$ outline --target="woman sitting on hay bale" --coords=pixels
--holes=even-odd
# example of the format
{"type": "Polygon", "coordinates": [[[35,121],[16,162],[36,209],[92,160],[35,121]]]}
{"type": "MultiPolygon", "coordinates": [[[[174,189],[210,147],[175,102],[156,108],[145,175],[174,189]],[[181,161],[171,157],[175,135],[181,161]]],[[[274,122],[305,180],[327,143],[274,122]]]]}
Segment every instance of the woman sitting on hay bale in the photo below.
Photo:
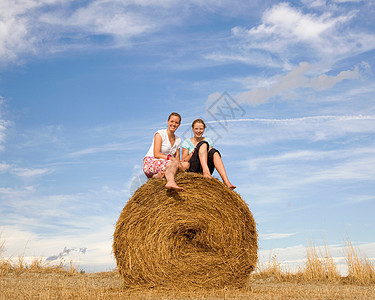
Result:
{"type": "Polygon", "coordinates": [[[153,141],[143,161],[143,171],[148,178],[161,178],[165,176],[167,180],[165,187],[169,189],[182,190],[184,189],[178,186],[175,180],[176,173],[186,171],[191,172],[202,173],[205,177],[210,178],[215,168],[216,168],[224,183],[231,189],[235,189],[237,186],[232,185],[227,176],[225,168],[220,154],[218,150],[214,148],[211,139],[202,136],[206,127],[204,120],[197,119],[192,123],[192,127],[195,137],[185,140],[183,144],[182,161],[180,161],[180,151],[181,139],[174,134],[181,122],[181,116],[174,112],[169,115],[167,123],[168,125],[167,129],[159,130],[155,133],[153,141]]]}
{"type": "Polygon", "coordinates": [[[182,145],[182,162],[188,162],[189,164],[187,171],[192,172],[201,173],[208,178],[212,178],[212,174],[215,168],[218,172],[222,179],[225,185],[232,189],[236,188],[229,180],[219,151],[213,147],[213,143],[211,139],[207,137],[203,137],[206,126],[202,119],[195,119],[192,124],[192,128],[194,135],[194,137],[185,140],[182,145]]]}
{"type": "Polygon", "coordinates": [[[178,171],[185,171],[188,167],[188,163],[182,163],[180,160],[180,151],[181,139],[175,135],[175,132],[178,128],[181,122],[181,116],[177,113],[174,112],[169,115],[167,122],[168,126],[167,129],[159,130],[155,133],[152,144],[143,161],[143,171],[148,178],[161,178],[165,176],[167,180],[166,188],[171,189],[184,190],[175,183],[175,176],[178,171]]]}

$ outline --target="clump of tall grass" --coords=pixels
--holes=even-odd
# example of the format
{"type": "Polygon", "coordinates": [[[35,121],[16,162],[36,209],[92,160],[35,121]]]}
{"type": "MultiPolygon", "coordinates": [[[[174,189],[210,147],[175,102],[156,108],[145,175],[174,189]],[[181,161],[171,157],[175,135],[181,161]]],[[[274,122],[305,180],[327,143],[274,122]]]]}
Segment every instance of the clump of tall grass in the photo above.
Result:
{"type": "Polygon", "coordinates": [[[326,244],[325,243],[324,249],[324,253],[319,247],[318,251],[314,243],[307,241],[307,259],[304,268],[299,272],[299,276],[305,281],[323,281],[336,282],[340,280],[341,276],[338,271],[336,266],[326,244]]]}
{"type": "Polygon", "coordinates": [[[45,262],[43,258],[33,258],[32,263],[26,263],[23,256],[19,256],[15,261],[9,258],[6,259],[0,256],[0,276],[9,273],[16,273],[18,274],[26,272],[40,273],[59,272],[68,273],[73,274],[78,273],[78,269],[72,262],[68,265],[62,260],[54,264],[48,263],[50,262],[45,262]]]}
{"type": "Polygon", "coordinates": [[[19,255],[17,259],[5,258],[4,259],[3,254],[5,247],[5,241],[1,237],[0,233],[0,276],[9,273],[16,273],[33,272],[37,273],[52,272],[60,272],[73,274],[78,273],[78,267],[74,265],[72,261],[67,265],[63,259],[56,261],[47,262],[42,258],[35,258],[29,263],[25,262],[25,258],[24,255],[19,255]]]}
{"type": "Polygon", "coordinates": [[[306,257],[306,261],[304,266],[300,267],[296,272],[292,272],[284,266],[282,267],[281,263],[277,261],[276,256],[271,257],[271,253],[268,263],[257,266],[256,272],[251,275],[251,278],[258,279],[272,278],[272,280],[281,281],[279,282],[287,281],[312,282],[349,283],[363,285],[375,284],[375,268],[373,263],[367,258],[360,257],[359,252],[355,250],[349,238],[345,245],[346,259],[348,271],[348,276],[341,276],[328,249],[328,247],[325,243],[324,250],[316,247],[314,243],[307,242],[306,257]]]}
{"type": "Polygon", "coordinates": [[[270,251],[269,259],[267,263],[259,264],[258,264],[256,269],[254,273],[251,275],[251,279],[264,279],[271,278],[277,281],[287,281],[291,279],[294,275],[293,273],[289,271],[286,267],[281,265],[282,264],[278,261],[276,256],[272,256],[270,251]]]}
{"type": "Polygon", "coordinates": [[[359,251],[354,248],[349,238],[345,246],[346,255],[346,260],[348,268],[348,273],[347,280],[352,283],[364,285],[371,284],[375,283],[375,269],[374,265],[368,258],[359,256],[359,251]]]}

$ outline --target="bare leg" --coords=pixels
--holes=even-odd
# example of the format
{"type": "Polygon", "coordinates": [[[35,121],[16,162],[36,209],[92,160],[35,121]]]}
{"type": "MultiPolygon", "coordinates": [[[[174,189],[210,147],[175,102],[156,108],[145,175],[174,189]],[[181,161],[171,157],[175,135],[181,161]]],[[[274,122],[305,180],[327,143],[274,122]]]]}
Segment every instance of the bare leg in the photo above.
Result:
{"type": "Polygon", "coordinates": [[[215,152],[213,158],[215,167],[222,179],[225,185],[227,185],[230,189],[234,189],[237,187],[233,185],[232,185],[229,180],[227,176],[227,175],[223,162],[219,153],[215,152]]]}
{"type": "Polygon", "coordinates": [[[178,170],[179,165],[179,161],[175,160],[176,161],[172,161],[166,165],[165,176],[167,180],[167,182],[165,186],[167,189],[184,190],[183,188],[179,187],[175,181],[175,176],[178,170]]]}
{"type": "Polygon", "coordinates": [[[161,171],[157,173],[152,176],[152,178],[163,178],[165,176],[165,172],[163,171],[161,171]]]}
{"type": "Polygon", "coordinates": [[[207,152],[207,147],[208,147],[206,143],[204,143],[200,146],[199,151],[199,157],[200,163],[202,167],[203,171],[203,176],[210,179],[212,178],[210,171],[208,167],[207,160],[208,155],[207,152]]]}

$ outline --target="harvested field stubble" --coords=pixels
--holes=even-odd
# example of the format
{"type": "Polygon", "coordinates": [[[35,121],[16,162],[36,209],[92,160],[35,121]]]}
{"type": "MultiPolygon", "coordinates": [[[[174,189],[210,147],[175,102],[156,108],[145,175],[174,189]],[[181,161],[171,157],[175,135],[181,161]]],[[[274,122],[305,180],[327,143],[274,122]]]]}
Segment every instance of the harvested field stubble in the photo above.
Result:
{"type": "Polygon", "coordinates": [[[178,192],[164,188],[165,180],[161,179],[151,179],[138,189],[126,204],[117,222],[114,237],[113,249],[119,271],[126,286],[142,286],[146,287],[163,286],[180,286],[194,288],[208,288],[241,287],[247,283],[250,273],[256,268],[257,258],[257,234],[254,219],[246,204],[237,193],[229,189],[217,179],[208,179],[199,174],[191,173],[184,173],[176,175],[176,183],[186,190],[178,192]]]}

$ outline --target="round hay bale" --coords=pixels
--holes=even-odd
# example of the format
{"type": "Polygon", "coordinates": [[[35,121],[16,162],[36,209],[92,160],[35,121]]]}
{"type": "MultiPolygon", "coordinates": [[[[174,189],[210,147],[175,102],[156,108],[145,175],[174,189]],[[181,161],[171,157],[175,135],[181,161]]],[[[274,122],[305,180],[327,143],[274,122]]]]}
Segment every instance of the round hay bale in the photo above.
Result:
{"type": "Polygon", "coordinates": [[[257,261],[257,234],[254,219],[248,207],[238,194],[226,187],[223,183],[216,179],[208,179],[199,174],[193,173],[181,173],[176,176],[176,183],[185,189],[179,192],[165,189],[165,179],[150,179],[136,191],[126,204],[117,222],[114,234],[113,250],[119,272],[123,278],[125,285],[129,287],[139,286],[150,287],[159,286],[208,288],[241,287],[246,283],[251,272],[255,269],[257,261]]]}

